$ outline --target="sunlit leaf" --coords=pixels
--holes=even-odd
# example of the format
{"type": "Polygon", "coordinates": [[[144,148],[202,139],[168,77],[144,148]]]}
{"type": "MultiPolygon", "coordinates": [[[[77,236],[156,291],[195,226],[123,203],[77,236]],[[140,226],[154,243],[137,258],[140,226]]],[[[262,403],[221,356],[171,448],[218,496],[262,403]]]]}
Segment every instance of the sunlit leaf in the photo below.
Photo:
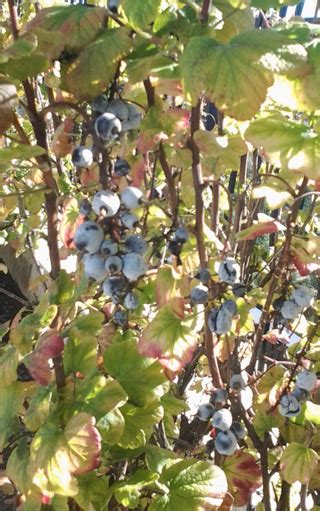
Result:
{"type": "Polygon", "coordinates": [[[161,473],[163,469],[168,463],[170,459],[178,459],[178,454],[156,446],[148,445],[146,451],[146,462],[149,469],[155,472],[161,473]]]}
{"type": "Polygon", "coordinates": [[[139,341],[139,350],[141,354],[145,356],[159,359],[160,364],[171,371],[176,372],[180,371],[185,364],[190,360],[195,349],[197,341],[197,336],[193,330],[195,318],[190,313],[186,313],[183,298],[173,298],[170,302],[160,308],[156,316],[144,331],[139,341]]]}
{"type": "Polygon", "coordinates": [[[150,485],[156,481],[159,475],[144,469],[137,469],[134,474],[125,481],[116,483],[115,496],[117,502],[126,508],[131,509],[135,509],[139,504],[141,493],[141,491],[145,485],[146,486],[150,485]]]}
{"type": "Polygon", "coordinates": [[[32,377],[41,385],[48,385],[52,374],[51,360],[61,354],[64,348],[64,343],[62,338],[53,330],[48,330],[38,340],[35,348],[28,358],[28,369],[32,377]]]}
{"type": "Polygon", "coordinates": [[[132,404],[128,403],[121,408],[121,412],[125,420],[125,429],[123,434],[118,443],[119,446],[125,449],[135,449],[146,445],[146,442],[149,438],[153,430],[154,425],[160,421],[163,417],[163,409],[156,400],[147,404],[143,407],[137,407],[132,404]]]}
{"type": "Polygon", "coordinates": [[[45,153],[45,151],[41,146],[33,145],[21,144],[0,149],[0,164],[9,164],[13,160],[20,160],[33,158],[41,155],[45,153]]]}
{"type": "Polygon", "coordinates": [[[287,228],[275,219],[269,220],[267,219],[271,217],[263,218],[263,221],[254,224],[250,227],[249,227],[237,233],[237,239],[240,241],[249,240],[253,240],[260,236],[267,234],[275,233],[276,232],[283,231],[287,228]]]}
{"type": "Polygon", "coordinates": [[[40,28],[48,31],[59,32],[64,44],[65,51],[72,53],[86,47],[95,37],[103,27],[106,17],[106,10],[99,7],[88,8],[87,6],[77,5],[73,6],[57,6],[41,9],[28,25],[28,29],[40,28]]]}
{"type": "Polygon", "coordinates": [[[258,110],[266,95],[267,89],[272,83],[272,77],[270,73],[257,63],[256,53],[248,50],[248,47],[219,45],[216,41],[207,37],[194,37],[187,46],[181,60],[181,70],[185,92],[190,94],[193,104],[197,103],[197,99],[203,91],[212,99],[219,109],[227,114],[242,120],[250,119],[258,110]],[[233,72],[237,75],[238,79],[234,81],[233,72]],[[202,55],[206,55],[205,60],[202,55]]]}
{"type": "Polygon", "coordinates": [[[261,474],[261,470],[254,457],[250,454],[244,451],[239,450],[231,456],[226,457],[223,463],[222,467],[227,477],[229,490],[235,500],[235,505],[240,507],[247,505],[251,493],[262,484],[261,474]]]}
{"type": "Polygon", "coordinates": [[[43,427],[39,429],[31,443],[31,468],[33,475],[33,482],[42,492],[54,492],[64,495],[70,496],[75,495],[78,491],[77,480],[72,476],[76,474],[81,474],[94,469],[99,464],[100,442],[100,436],[94,425],[95,423],[94,418],[83,412],[81,412],[73,417],[67,424],[63,432],[58,425],[48,422],[43,427]]]}
{"type": "Polygon", "coordinates": [[[276,427],[280,427],[285,423],[285,418],[276,412],[271,410],[269,405],[265,402],[261,402],[257,407],[253,421],[253,425],[256,432],[259,437],[263,439],[264,438],[264,434],[270,432],[272,428],[276,427]]]}
{"type": "Polygon", "coordinates": [[[31,53],[30,55],[19,58],[13,58],[9,59],[6,63],[0,65],[0,70],[5,73],[9,75],[13,78],[20,80],[25,80],[26,78],[35,76],[45,70],[49,67],[49,61],[46,56],[36,53],[31,53]]]}
{"type": "Polygon", "coordinates": [[[134,29],[143,30],[148,30],[150,24],[156,17],[160,6],[161,0],[122,0],[121,5],[129,22],[134,29]]]}
{"type": "Polygon", "coordinates": [[[127,400],[127,395],[126,393],[118,381],[101,375],[94,374],[93,376],[89,376],[84,379],[79,386],[77,392],[77,401],[82,402],[89,406],[90,412],[98,419],[102,417],[117,406],[123,406],[127,400]]]}
{"type": "Polygon", "coordinates": [[[304,124],[291,120],[280,114],[275,114],[252,121],[245,134],[247,140],[254,144],[257,147],[263,147],[269,161],[276,166],[305,175],[311,179],[319,179],[320,175],[318,162],[320,155],[320,135],[304,124]]]}
{"type": "Polygon", "coordinates": [[[8,460],[6,468],[6,472],[8,476],[19,490],[23,494],[28,494],[32,481],[32,475],[30,469],[30,456],[28,443],[26,438],[24,438],[19,441],[18,445],[12,452],[8,460]]]}
{"type": "Polygon", "coordinates": [[[167,380],[159,363],[141,356],[138,350],[136,340],[117,343],[112,345],[105,351],[104,358],[104,365],[110,375],[117,379],[128,394],[132,402],[138,405],[142,405],[153,399],[156,396],[161,396],[165,390],[163,385],[167,380]]]}
{"type": "Polygon", "coordinates": [[[28,408],[24,417],[23,421],[27,428],[32,431],[35,431],[41,427],[45,422],[48,416],[49,416],[52,399],[52,390],[50,387],[38,386],[36,392],[28,403],[28,408]]]}
{"type": "Polygon", "coordinates": [[[303,404],[302,409],[302,418],[318,426],[320,426],[320,405],[308,400],[303,404]]]}
{"type": "Polygon", "coordinates": [[[4,353],[0,357],[0,385],[8,385],[14,382],[17,378],[17,367],[19,363],[22,358],[21,356],[17,351],[14,346],[8,345],[5,349],[4,353]]]}
{"type": "Polygon", "coordinates": [[[114,78],[120,59],[128,53],[131,47],[131,40],[127,28],[120,27],[106,30],[80,53],[79,59],[64,69],[62,77],[63,81],[61,87],[75,94],[79,99],[92,98],[105,90],[109,83],[114,78]]]}
{"type": "Polygon", "coordinates": [[[263,9],[267,9],[271,7],[277,8],[283,5],[293,5],[297,3],[293,0],[252,0],[251,3],[253,7],[261,8],[263,9]]]}
{"type": "Polygon", "coordinates": [[[22,405],[25,398],[25,391],[22,383],[17,382],[4,386],[0,386],[0,404],[1,402],[0,411],[0,449],[2,450],[9,438],[19,432],[20,428],[20,422],[17,414],[22,412],[22,405]]]}
{"type": "Polygon", "coordinates": [[[280,463],[281,475],[284,480],[291,484],[297,481],[301,482],[303,484],[307,484],[311,477],[313,472],[317,465],[319,456],[315,451],[297,442],[293,442],[286,447],[281,458],[280,463]]]}
{"type": "Polygon", "coordinates": [[[125,420],[122,414],[119,409],[115,408],[114,409],[105,414],[103,417],[101,417],[97,424],[97,427],[101,435],[103,442],[111,446],[117,444],[121,438],[124,432],[125,426],[125,420]]]}
{"type": "Polygon", "coordinates": [[[79,372],[83,374],[87,374],[96,367],[97,353],[97,340],[96,336],[85,332],[74,326],[70,329],[64,353],[64,365],[66,374],[70,374],[72,372],[79,372]]]}
{"type": "Polygon", "coordinates": [[[75,500],[80,507],[85,511],[91,511],[95,510],[100,511],[106,511],[108,503],[111,497],[111,493],[108,487],[108,477],[104,476],[98,476],[92,472],[87,474],[82,475],[77,478],[79,487],[79,491],[75,498],[75,500]]]}
{"type": "Polygon", "coordinates": [[[317,38],[307,47],[308,55],[308,62],[311,66],[311,71],[294,82],[295,92],[299,100],[300,106],[301,106],[310,111],[317,110],[320,108],[320,94],[318,85],[320,78],[320,46],[319,39],[317,38]]]}
{"type": "Polygon", "coordinates": [[[276,209],[281,206],[285,204],[288,200],[293,199],[291,195],[288,191],[284,190],[280,190],[273,186],[261,185],[254,188],[251,196],[255,199],[261,198],[265,198],[268,205],[270,209],[276,209]]]}
{"type": "Polygon", "coordinates": [[[227,481],[224,472],[218,467],[211,462],[194,459],[186,458],[168,467],[163,469],[159,482],[168,487],[168,493],[162,496],[155,497],[150,507],[150,511],[168,511],[182,509],[186,508],[186,501],[189,511],[204,511],[208,509],[216,511],[222,503],[227,491],[227,481]]]}

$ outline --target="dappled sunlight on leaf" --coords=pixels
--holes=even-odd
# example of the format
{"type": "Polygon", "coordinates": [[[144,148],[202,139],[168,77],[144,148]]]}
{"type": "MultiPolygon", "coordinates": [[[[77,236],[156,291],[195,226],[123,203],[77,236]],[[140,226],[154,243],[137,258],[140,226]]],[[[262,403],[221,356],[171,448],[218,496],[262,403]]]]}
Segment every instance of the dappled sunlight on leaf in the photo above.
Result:
{"type": "Polygon", "coordinates": [[[194,323],[194,317],[186,311],[184,300],[176,297],[172,299],[160,309],[156,316],[144,331],[139,341],[139,350],[142,355],[153,358],[158,358],[161,365],[173,373],[179,372],[183,368],[185,364],[191,360],[194,351],[197,345],[197,334],[193,331],[194,323]]]}
{"type": "Polygon", "coordinates": [[[252,492],[262,485],[261,470],[254,457],[250,454],[239,449],[234,455],[225,458],[222,467],[227,477],[228,483],[228,488],[230,492],[234,497],[236,506],[244,506],[248,504],[249,498],[252,492]]]}

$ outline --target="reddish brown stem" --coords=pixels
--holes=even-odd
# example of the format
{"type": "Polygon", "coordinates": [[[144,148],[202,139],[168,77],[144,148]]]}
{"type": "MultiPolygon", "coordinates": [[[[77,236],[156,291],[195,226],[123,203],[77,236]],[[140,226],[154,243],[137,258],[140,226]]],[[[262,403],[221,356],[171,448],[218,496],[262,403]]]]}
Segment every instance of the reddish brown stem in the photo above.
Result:
{"type": "Polygon", "coordinates": [[[203,3],[201,11],[201,15],[200,17],[202,22],[204,23],[208,22],[210,7],[211,9],[211,0],[203,0],[203,3]]]}
{"type": "MultiPolygon", "coordinates": [[[[192,154],[192,171],[195,194],[195,201],[196,217],[195,232],[199,257],[201,268],[207,268],[207,257],[204,239],[204,227],[205,223],[204,214],[204,206],[202,194],[204,183],[200,159],[200,152],[193,136],[200,126],[201,106],[201,100],[199,99],[197,106],[192,108],[191,119],[191,135],[188,141],[189,148],[192,154]]],[[[215,387],[221,388],[223,384],[221,377],[217,358],[216,357],[213,342],[213,337],[208,325],[208,311],[206,311],[205,318],[205,330],[204,334],[206,354],[207,356],[213,383],[215,387]]]]}
{"type": "MultiPolygon", "coordinates": [[[[60,261],[58,243],[57,216],[56,197],[56,184],[53,176],[50,159],[48,153],[46,126],[45,122],[38,114],[36,106],[34,91],[30,80],[24,80],[23,82],[30,118],[37,144],[45,149],[45,155],[37,157],[37,161],[42,171],[45,184],[51,191],[45,194],[45,205],[47,213],[48,222],[48,239],[49,253],[51,265],[51,276],[56,279],[60,270],[60,261]]],[[[66,381],[64,372],[62,355],[54,359],[54,366],[57,386],[59,393],[65,387],[66,381]]],[[[12,33],[16,40],[19,34],[16,9],[13,0],[8,0],[12,33]]],[[[51,325],[54,329],[59,322],[59,316],[58,315],[51,325]]]]}
{"type": "Polygon", "coordinates": [[[159,161],[164,172],[167,181],[169,197],[171,213],[172,213],[173,224],[176,225],[178,216],[178,199],[175,186],[173,175],[169,165],[167,161],[163,145],[164,144],[160,143],[159,148],[159,161]]]}
{"type": "MultiPolygon", "coordinates": [[[[215,180],[212,185],[212,213],[211,218],[212,216],[212,229],[215,234],[219,233],[218,232],[219,220],[219,201],[220,189],[219,180],[215,180]]],[[[231,218],[230,221],[231,223],[231,218]]]]}
{"type": "MultiPolygon", "coordinates": [[[[174,180],[171,169],[167,161],[165,151],[162,143],[160,142],[158,155],[160,163],[166,178],[168,189],[169,199],[173,222],[174,225],[177,225],[178,213],[178,207],[179,203],[174,180]]],[[[144,81],[144,85],[147,97],[148,105],[149,108],[155,105],[155,91],[153,87],[149,78],[144,81]]]]}
{"type": "Polygon", "coordinates": [[[191,119],[191,137],[189,138],[188,145],[192,153],[192,171],[195,194],[196,224],[195,222],[195,233],[197,241],[197,245],[201,267],[204,268],[207,266],[207,258],[204,240],[204,206],[202,194],[204,186],[200,157],[200,152],[198,147],[194,140],[193,136],[196,131],[199,130],[200,122],[201,100],[199,100],[197,106],[192,108],[191,119]]]}
{"type": "Polygon", "coordinates": [[[10,17],[12,35],[15,40],[18,38],[19,33],[18,24],[18,20],[17,7],[15,4],[14,0],[8,0],[8,5],[10,17]]]}

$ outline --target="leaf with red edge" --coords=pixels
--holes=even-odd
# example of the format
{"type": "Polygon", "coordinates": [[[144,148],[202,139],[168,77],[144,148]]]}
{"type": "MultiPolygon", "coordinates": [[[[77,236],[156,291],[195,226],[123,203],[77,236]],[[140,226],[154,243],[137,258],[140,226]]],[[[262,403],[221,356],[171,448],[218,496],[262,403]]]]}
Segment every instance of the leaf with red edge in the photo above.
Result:
{"type": "Polygon", "coordinates": [[[273,233],[286,230],[286,227],[279,222],[272,218],[266,215],[259,214],[257,219],[262,220],[246,229],[242,230],[241,232],[237,233],[237,239],[240,241],[253,240],[260,236],[267,234],[273,233]]]}
{"type": "Polygon", "coordinates": [[[240,507],[248,504],[250,494],[262,484],[261,474],[261,470],[254,457],[250,454],[239,449],[234,455],[226,457],[223,463],[222,467],[226,475],[228,482],[228,489],[235,499],[234,504],[240,507]]]}
{"type": "Polygon", "coordinates": [[[39,429],[32,441],[30,450],[31,456],[31,467],[33,475],[33,483],[43,493],[54,492],[62,495],[73,496],[77,494],[78,490],[77,482],[74,476],[94,470],[100,464],[101,437],[95,426],[95,418],[84,412],[81,412],[71,418],[62,432],[58,424],[47,422],[43,427],[39,429]]]}
{"type": "Polygon", "coordinates": [[[73,122],[71,118],[66,118],[57,128],[53,136],[52,143],[52,148],[53,152],[57,158],[64,157],[72,152],[72,148],[73,146],[71,136],[70,134],[72,130],[73,126],[73,122]]]}
{"type": "Polygon", "coordinates": [[[49,330],[40,337],[34,350],[29,357],[28,364],[28,369],[31,376],[41,385],[48,385],[50,381],[52,373],[52,370],[50,360],[62,353],[64,347],[64,343],[62,338],[53,330],[49,330]]]}
{"type": "Polygon", "coordinates": [[[132,178],[132,186],[134,186],[140,188],[143,183],[144,178],[146,171],[146,163],[142,155],[137,155],[132,158],[129,161],[131,167],[131,171],[130,174],[132,178]]]}
{"type": "Polygon", "coordinates": [[[282,343],[283,344],[288,344],[290,340],[289,336],[286,332],[282,332],[281,333],[279,329],[271,329],[267,334],[263,335],[263,339],[271,344],[275,345],[278,341],[282,343]]]}
{"type": "Polygon", "coordinates": [[[301,276],[307,276],[312,272],[318,270],[320,267],[320,262],[311,257],[303,249],[297,250],[292,248],[290,254],[290,258],[292,263],[296,268],[301,276]]]}
{"type": "Polygon", "coordinates": [[[64,209],[62,219],[61,219],[59,232],[60,238],[64,244],[67,249],[75,248],[73,241],[75,231],[78,226],[84,222],[84,216],[79,214],[78,203],[77,199],[73,197],[68,199],[64,203],[64,209]]]}
{"type": "Polygon", "coordinates": [[[160,307],[164,305],[174,297],[181,296],[179,288],[179,282],[183,276],[177,267],[177,269],[170,265],[164,265],[158,270],[156,282],[156,299],[157,303],[160,307]]]}
{"type": "Polygon", "coordinates": [[[195,326],[195,316],[191,314],[186,314],[186,307],[183,299],[178,297],[173,298],[160,309],[155,317],[144,331],[139,341],[139,350],[142,355],[152,358],[158,358],[161,365],[169,370],[170,374],[179,372],[191,359],[197,344],[197,335],[194,330],[195,326]]]}

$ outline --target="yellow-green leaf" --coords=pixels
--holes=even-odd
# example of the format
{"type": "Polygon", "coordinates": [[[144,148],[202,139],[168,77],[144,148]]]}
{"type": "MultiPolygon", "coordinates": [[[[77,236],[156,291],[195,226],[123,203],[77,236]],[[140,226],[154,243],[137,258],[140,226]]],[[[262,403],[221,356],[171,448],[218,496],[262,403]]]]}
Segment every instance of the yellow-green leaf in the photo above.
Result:
{"type": "Polygon", "coordinates": [[[19,382],[4,386],[0,386],[0,450],[2,450],[10,436],[18,433],[20,429],[20,422],[17,414],[22,411],[22,405],[25,398],[25,390],[23,384],[19,382]]]}
{"type": "Polygon", "coordinates": [[[180,371],[185,364],[190,360],[197,343],[197,336],[194,330],[196,318],[191,314],[186,313],[183,299],[176,297],[162,307],[161,307],[156,316],[144,331],[139,341],[139,352],[145,356],[153,358],[158,358],[161,365],[174,372],[180,371]]]}
{"type": "Polygon", "coordinates": [[[17,367],[22,357],[17,351],[14,346],[8,344],[0,358],[0,384],[5,386],[10,384],[17,380],[17,367]]]}
{"type": "Polygon", "coordinates": [[[192,103],[196,104],[201,93],[205,91],[219,109],[227,114],[240,120],[250,119],[259,109],[266,96],[267,90],[273,81],[271,73],[262,66],[256,51],[244,44],[232,44],[232,39],[229,45],[218,44],[215,40],[208,37],[193,37],[187,46],[181,59],[181,70],[185,92],[190,95],[192,103]]]}
{"type": "Polygon", "coordinates": [[[100,436],[94,425],[95,423],[94,418],[86,413],[82,412],[72,417],[62,432],[58,425],[48,422],[41,428],[37,432],[31,443],[31,468],[33,475],[33,483],[43,492],[52,492],[68,496],[76,495],[78,491],[77,481],[73,476],[76,474],[81,474],[95,469],[99,463],[100,445],[100,436]]]}
{"type": "Polygon", "coordinates": [[[303,484],[307,484],[311,477],[313,472],[317,465],[318,461],[318,454],[313,450],[297,442],[293,442],[285,448],[280,461],[281,477],[290,484],[293,484],[296,480],[303,484]]]}
{"type": "Polygon", "coordinates": [[[58,31],[64,43],[64,47],[67,52],[73,53],[87,46],[95,37],[103,27],[107,13],[105,9],[98,7],[93,7],[89,8],[86,6],[76,5],[74,6],[57,6],[41,9],[29,24],[27,28],[40,28],[49,31],[58,31]]]}
{"type": "Polygon", "coordinates": [[[120,27],[106,30],[81,52],[78,59],[69,66],[64,68],[62,77],[63,81],[61,87],[66,89],[73,93],[80,99],[91,98],[96,96],[104,90],[113,79],[116,72],[119,61],[129,52],[132,44],[129,32],[126,27],[120,27]]]}
{"type": "Polygon", "coordinates": [[[161,0],[122,0],[121,5],[130,24],[134,29],[143,30],[147,31],[150,27],[149,26],[155,19],[158,13],[159,7],[161,3],[161,0]]]}
{"type": "Polygon", "coordinates": [[[320,180],[319,160],[320,156],[320,135],[304,124],[296,121],[291,120],[283,115],[277,113],[272,115],[268,116],[252,121],[245,134],[246,139],[257,147],[263,147],[267,157],[270,162],[277,167],[281,167],[285,169],[303,174],[311,179],[320,180]]]}

